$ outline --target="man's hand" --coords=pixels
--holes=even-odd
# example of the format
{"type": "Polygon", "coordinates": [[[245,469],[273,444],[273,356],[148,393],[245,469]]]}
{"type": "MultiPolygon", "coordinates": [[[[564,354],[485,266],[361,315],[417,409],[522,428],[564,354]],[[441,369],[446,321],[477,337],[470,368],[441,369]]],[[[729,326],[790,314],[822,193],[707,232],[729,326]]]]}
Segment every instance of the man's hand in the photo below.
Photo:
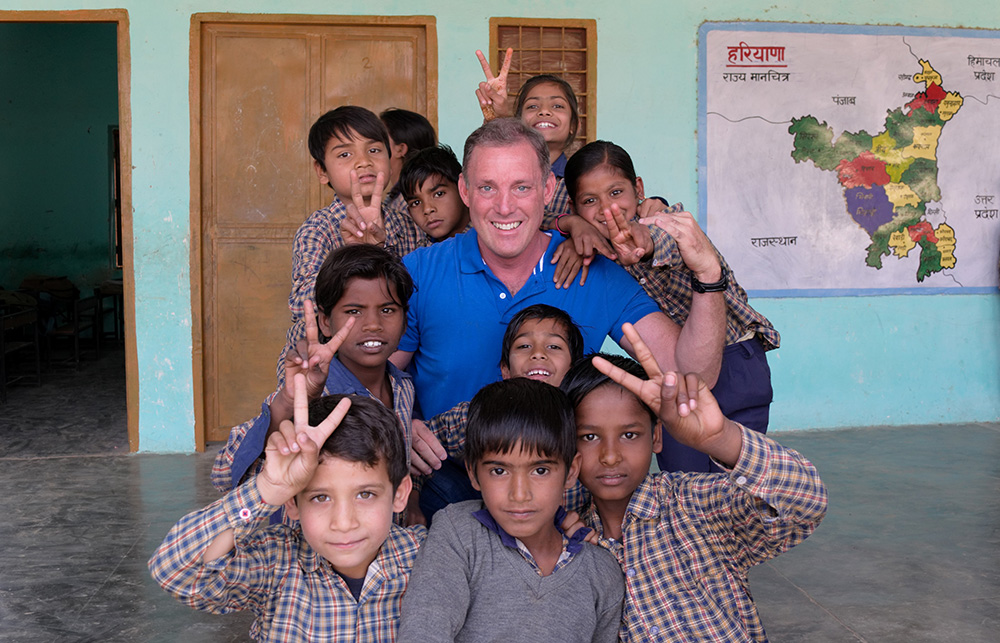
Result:
{"type": "Polygon", "coordinates": [[[476,93],[486,122],[498,117],[508,117],[513,116],[513,110],[510,104],[507,88],[507,78],[512,59],[513,49],[508,47],[499,75],[495,76],[483,52],[477,49],[476,53],[484,72],[487,81],[480,82],[476,93]]]}
{"type": "Polygon", "coordinates": [[[674,372],[662,373],[656,361],[642,339],[630,324],[623,324],[623,332],[635,351],[637,359],[643,367],[650,379],[642,380],[613,365],[605,359],[598,357],[593,358],[594,367],[634,394],[655,412],[670,435],[679,442],[708,454],[725,464],[732,465],[737,461],[742,447],[742,431],[723,415],[714,397],[706,384],[697,374],[691,373],[684,375],[674,372]]]}
{"type": "Polygon", "coordinates": [[[385,188],[386,176],[381,171],[377,174],[373,193],[367,206],[361,191],[361,187],[356,170],[351,170],[352,203],[346,204],[347,215],[341,224],[341,236],[346,244],[361,243],[384,246],[386,239],[385,227],[381,209],[381,198],[385,188]]]}
{"type": "Polygon", "coordinates": [[[646,225],[655,225],[672,236],[677,243],[682,259],[687,267],[694,273],[698,280],[704,283],[711,283],[721,279],[721,264],[713,246],[691,213],[678,209],[682,204],[676,204],[667,211],[658,212],[650,216],[640,218],[639,223],[646,225]]]}
{"type": "Polygon", "coordinates": [[[618,256],[621,265],[626,266],[632,265],[652,255],[654,250],[652,238],[647,228],[637,222],[626,220],[625,215],[617,204],[612,204],[610,208],[605,210],[604,214],[611,244],[618,256]]]}
{"type": "Polygon", "coordinates": [[[295,382],[294,421],[283,420],[278,430],[270,434],[265,451],[266,455],[263,469],[257,479],[258,489],[264,502],[270,505],[281,505],[291,499],[304,488],[312,478],[318,465],[319,450],[345,416],[351,404],[348,398],[342,399],[327,418],[317,426],[310,426],[308,419],[308,408],[309,402],[306,392],[305,376],[299,373],[294,376],[295,382]]]}
{"type": "Polygon", "coordinates": [[[433,433],[422,420],[413,419],[411,424],[412,428],[412,443],[410,455],[411,459],[410,472],[414,475],[430,475],[435,470],[440,468],[441,462],[447,459],[447,452],[433,433]]]}

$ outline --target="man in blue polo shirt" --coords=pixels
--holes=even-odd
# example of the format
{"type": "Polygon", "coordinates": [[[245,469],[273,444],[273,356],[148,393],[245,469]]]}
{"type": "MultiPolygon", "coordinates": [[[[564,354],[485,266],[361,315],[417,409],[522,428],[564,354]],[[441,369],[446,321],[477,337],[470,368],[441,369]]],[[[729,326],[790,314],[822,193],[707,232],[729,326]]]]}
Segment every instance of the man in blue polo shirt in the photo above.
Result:
{"type": "Polygon", "coordinates": [[[695,293],[689,320],[682,329],[664,315],[633,278],[616,264],[598,255],[591,264],[586,284],[557,290],[553,280],[552,254],[562,238],[540,230],[544,208],[556,189],[543,137],[518,119],[494,119],[473,132],[466,141],[459,193],[469,208],[473,230],[403,257],[416,286],[409,305],[407,329],[391,361],[413,374],[419,411],[428,418],[471,398],[483,385],[500,379],[499,356],[503,334],[509,319],[522,308],[539,302],[568,311],[585,337],[585,352],[598,350],[608,334],[632,355],[632,346],[622,337],[621,324],[630,321],[647,341],[662,370],[697,372],[711,387],[718,375],[725,338],[725,303],[722,293],[695,293]]]}

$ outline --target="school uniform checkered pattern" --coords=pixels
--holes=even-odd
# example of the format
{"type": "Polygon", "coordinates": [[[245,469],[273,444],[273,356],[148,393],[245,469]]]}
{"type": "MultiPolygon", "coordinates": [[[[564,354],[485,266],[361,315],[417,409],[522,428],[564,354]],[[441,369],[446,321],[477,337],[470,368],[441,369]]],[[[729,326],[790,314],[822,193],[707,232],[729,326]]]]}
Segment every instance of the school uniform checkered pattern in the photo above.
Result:
{"type": "MultiPolygon", "coordinates": [[[[654,254],[651,260],[641,261],[625,268],[637,280],[646,292],[676,324],[683,326],[690,312],[693,294],[691,287],[692,271],[684,264],[676,242],[669,234],[656,226],[649,226],[654,241],[654,254]]],[[[780,346],[780,336],[768,320],[749,305],[747,294],[738,284],[732,270],[720,253],[716,250],[720,263],[729,273],[728,285],[724,293],[727,309],[726,345],[740,341],[751,331],[757,334],[767,351],[780,346]]],[[[683,209],[683,205],[675,204],[672,209],[683,209]]]]}
{"type": "Polygon", "coordinates": [[[545,208],[541,229],[544,230],[554,230],[559,231],[556,227],[556,220],[559,215],[569,213],[570,211],[570,198],[563,178],[557,176],[556,181],[556,188],[553,198],[545,208]]]}
{"type": "Polygon", "coordinates": [[[733,470],[723,474],[682,473],[650,474],[632,495],[623,521],[621,541],[607,538],[594,504],[583,515],[584,522],[596,530],[601,544],[615,555],[625,572],[626,596],[620,637],[623,642],[674,641],[760,642],[768,640],[748,589],[748,569],[788,550],[811,534],[826,513],[827,493],[813,465],[796,452],[785,448],[765,436],[742,427],[743,447],[740,458],[733,470]]]}
{"type": "MultiPolygon", "coordinates": [[[[347,216],[347,206],[336,196],[330,205],[314,212],[299,228],[293,241],[292,288],[289,297],[292,325],[286,334],[286,344],[278,360],[276,372],[280,386],[284,384],[284,356],[288,349],[305,336],[305,325],[303,320],[304,302],[308,299],[315,304],[315,281],[322,264],[331,251],[344,245],[340,225],[347,216]]],[[[405,201],[400,194],[385,200],[382,205],[386,237],[385,248],[400,258],[417,248],[429,245],[430,240],[415,224],[408,213],[405,201]]]]}
{"type": "Polygon", "coordinates": [[[254,478],[214,503],[179,520],[148,563],[153,576],[166,591],[194,609],[220,614],[249,609],[257,616],[249,632],[253,640],[275,642],[332,641],[379,643],[396,641],[400,605],[418,549],[427,535],[423,526],[405,529],[394,526],[374,561],[370,566],[358,601],[354,599],[345,581],[305,542],[300,529],[282,525],[267,526],[268,518],[277,508],[263,503],[254,478]],[[232,551],[209,563],[201,563],[202,553],[217,536],[230,528],[234,531],[236,546],[232,551]]]}

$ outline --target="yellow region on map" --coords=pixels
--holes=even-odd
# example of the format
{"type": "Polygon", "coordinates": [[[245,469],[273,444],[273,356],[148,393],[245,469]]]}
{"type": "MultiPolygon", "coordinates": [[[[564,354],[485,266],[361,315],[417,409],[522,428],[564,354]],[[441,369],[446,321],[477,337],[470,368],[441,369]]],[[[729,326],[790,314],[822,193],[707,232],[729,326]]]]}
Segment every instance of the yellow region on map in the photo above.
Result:
{"type": "Polygon", "coordinates": [[[896,141],[887,131],[873,137],[871,150],[873,155],[889,164],[897,164],[903,162],[903,156],[902,152],[897,146],[896,141]]]}
{"type": "Polygon", "coordinates": [[[937,112],[942,121],[949,121],[961,107],[963,103],[963,99],[958,93],[952,92],[948,92],[945,97],[940,103],[937,112]]]}
{"type": "Polygon", "coordinates": [[[897,257],[906,257],[909,251],[917,245],[912,239],[907,230],[903,229],[892,232],[888,242],[889,246],[897,257]]]}
{"type": "Polygon", "coordinates": [[[920,73],[914,74],[913,78],[913,82],[917,83],[924,82],[927,89],[932,84],[942,85],[942,78],[940,74],[936,72],[928,61],[920,60],[919,62],[924,70],[920,73]]]}
{"type": "Polygon", "coordinates": [[[940,261],[942,268],[953,268],[957,262],[954,253],[956,245],[956,241],[954,229],[946,224],[943,223],[935,229],[935,235],[937,239],[936,247],[941,254],[940,261]]]}
{"type": "Polygon", "coordinates": [[[884,185],[883,188],[889,201],[897,208],[904,205],[918,206],[920,202],[920,198],[907,184],[895,182],[884,185]]]}
{"type": "Polygon", "coordinates": [[[936,150],[941,131],[941,125],[933,125],[931,126],[915,126],[913,129],[913,142],[902,150],[903,156],[915,158],[925,158],[931,160],[936,160],[936,150]]]}
{"type": "Polygon", "coordinates": [[[913,157],[903,159],[898,163],[886,164],[886,170],[889,175],[892,182],[899,182],[903,174],[910,166],[914,161],[913,157]]]}

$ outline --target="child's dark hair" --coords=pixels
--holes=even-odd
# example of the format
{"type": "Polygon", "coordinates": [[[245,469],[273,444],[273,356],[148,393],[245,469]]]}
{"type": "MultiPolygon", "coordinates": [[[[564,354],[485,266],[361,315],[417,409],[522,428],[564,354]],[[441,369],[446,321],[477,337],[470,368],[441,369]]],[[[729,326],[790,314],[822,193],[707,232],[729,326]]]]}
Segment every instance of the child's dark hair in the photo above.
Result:
{"type": "MultiPolygon", "coordinates": [[[[608,376],[598,371],[591,361],[594,356],[600,356],[614,365],[643,380],[650,379],[639,363],[632,359],[621,355],[604,353],[590,353],[574,363],[565,376],[560,386],[561,390],[565,392],[574,409],[580,404],[585,397],[599,387],[610,384],[626,390],[608,376]]],[[[656,414],[640,399],[636,397],[637,402],[649,413],[651,420],[654,424],[658,421],[656,414]]]]}
{"type": "Polygon", "coordinates": [[[350,280],[355,278],[368,279],[384,278],[390,289],[390,297],[394,293],[397,298],[394,302],[402,307],[404,314],[408,309],[408,302],[414,288],[412,278],[400,259],[384,249],[370,244],[344,245],[330,252],[317,275],[315,287],[315,299],[318,311],[325,315],[330,315],[333,309],[341,298],[350,280]]]}
{"type": "Polygon", "coordinates": [[[519,443],[521,452],[532,452],[562,460],[569,468],[576,453],[576,435],[573,411],[567,396],[557,388],[543,382],[522,378],[513,378],[492,383],[482,388],[470,402],[466,435],[465,462],[470,471],[488,453],[510,453],[519,443]]]}
{"type": "Polygon", "coordinates": [[[531,89],[539,84],[550,83],[559,86],[564,94],[570,109],[569,133],[563,147],[568,147],[575,139],[579,125],[579,111],[577,97],[571,85],[561,77],[550,74],[541,74],[529,78],[522,86],[517,96],[515,106],[515,116],[520,118],[524,104],[531,89]]]}
{"type": "Polygon", "coordinates": [[[357,138],[382,142],[385,147],[387,156],[392,157],[387,130],[381,120],[370,110],[358,106],[346,105],[327,112],[318,118],[309,130],[308,143],[310,154],[325,172],[325,150],[331,138],[335,137],[345,140],[357,138]]]}
{"type": "Polygon", "coordinates": [[[566,165],[564,177],[568,193],[571,199],[576,200],[578,183],[581,177],[595,168],[603,165],[607,165],[618,172],[634,186],[637,182],[637,177],[632,160],[627,152],[619,146],[609,141],[597,140],[585,145],[572,155],[566,165]]]}
{"type": "Polygon", "coordinates": [[[583,356],[584,341],[581,332],[568,313],[558,308],[545,304],[534,304],[523,309],[516,313],[507,326],[502,343],[500,366],[510,368],[509,357],[515,339],[519,333],[522,325],[527,321],[552,319],[561,324],[565,330],[572,364],[583,356]]]}
{"type": "Polygon", "coordinates": [[[398,183],[401,193],[406,200],[412,199],[425,181],[434,176],[439,176],[457,185],[462,168],[454,152],[449,146],[442,144],[417,151],[413,156],[408,158],[401,170],[398,183]]]}
{"type": "Polygon", "coordinates": [[[384,463],[394,491],[409,472],[406,460],[408,450],[399,424],[393,412],[379,402],[366,396],[336,394],[322,397],[312,401],[309,406],[309,421],[312,426],[321,424],[345,396],[351,399],[351,406],[344,418],[332,434],[321,447],[320,460],[327,456],[334,456],[350,462],[357,462],[373,468],[380,462],[384,463]]]}
{"type": "Polygon", "coordinates": [[[436,133],[430,122],[421,114],[403,109],[391,107],[380,113],[379,117],[387,129],[393,142],[406,144],[408,149],[404,157],[405,161],[418,151],[436,145],[436,133]]]}

